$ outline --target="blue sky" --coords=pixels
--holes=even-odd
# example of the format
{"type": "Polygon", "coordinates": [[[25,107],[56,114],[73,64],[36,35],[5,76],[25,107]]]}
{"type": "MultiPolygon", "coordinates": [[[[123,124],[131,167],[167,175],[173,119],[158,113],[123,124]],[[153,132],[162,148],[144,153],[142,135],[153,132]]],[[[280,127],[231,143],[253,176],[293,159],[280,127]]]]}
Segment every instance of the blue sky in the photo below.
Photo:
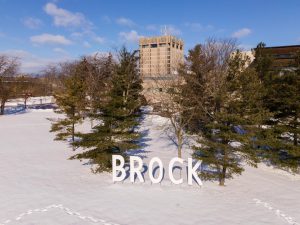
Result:
{"type": "Polygon", "coordinates": [[[50,63],[77,58],[83,55],[101,52],[114,51],[124,44],[131,49],[138,48],[137,41],[140,36],[159,35],[162,27],[167,24],[169,32],[185,40],[185,51],[190,48],[210,37],[222,38],[235,37],[241,46],[247,49],[255,46],[258,42],[263,41],[269,46],[278,45],[291,45],[300,44],[300,0],[283,1],[277,0],[223,0],[198,1],[187,0],[183,1],[169,0],[162,1],[153,0],[149,1],[135,0],[54,0],[0,0],[0,54],[3,53],[19,57],[22,62],[22,72],[38,72],[50,63]]]}

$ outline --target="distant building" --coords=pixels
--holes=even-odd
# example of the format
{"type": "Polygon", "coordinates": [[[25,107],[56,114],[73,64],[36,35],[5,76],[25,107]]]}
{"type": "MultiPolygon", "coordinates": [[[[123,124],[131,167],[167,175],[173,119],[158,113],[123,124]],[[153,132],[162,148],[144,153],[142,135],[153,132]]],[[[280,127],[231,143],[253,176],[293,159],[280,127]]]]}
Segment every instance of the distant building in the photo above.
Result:
{"type": "Polygon", "coordinates": [[[273,70],[292,70],[296,68],[296,55],[299,54],[300,54],[300,45],[293,45],[289,46],[283,46],[267,47],[265,48],[267,52],[273,59],[272,71],[273,70]]]}
{"type": "Polygon", "coordinates": [[[179,65],[183,62],[184,56],[184,43],[182,40],[170,35],[162,35],[164,36],[149,37],[141,38],[139,42],[139,49],[140,59],[139,64],[140,70],[140,74],[143,81],[144,90],[144,94],[147,100],[151,102],[158,101],[155,96],[155,92],[163,92],[165,87],[162,82],[167,80],[176,79],[177,70],[179,65]]]}
{"type": "Polygon", "coordinates": [[[176,70],[179,63],[182,62],[184,53],[183,50],[184,45],[183,41],[173,36],[159,36],[157,37],[141,38],[139,42],[140,56],[140,72],[143,77],[149,77],[165,75],[170,75],[176,73],[176,70]]]}
{"type": "Polygon", "coordinates": [[[244,57],[248,57],[249,59],[249,61],[246,66],[247,67],[252,63],[255,57],[254,56],[252,51],[250,50],[248,51],[243,51],[241,52],[244,57]]]}
{"type": "MultiPolygon", "coordinates": [[[[246,63],[245,64],[243,69],[247,68],[254,60],[255,57],[254,56],[253,52],[249,50],[250,51],[240,51],[240,53],[243,59],[248,59],[246,63]]],[[[231,57],[234,57],[236,55],[237,51],[233,51],[235,52],[231,53],[231,57]]]]}

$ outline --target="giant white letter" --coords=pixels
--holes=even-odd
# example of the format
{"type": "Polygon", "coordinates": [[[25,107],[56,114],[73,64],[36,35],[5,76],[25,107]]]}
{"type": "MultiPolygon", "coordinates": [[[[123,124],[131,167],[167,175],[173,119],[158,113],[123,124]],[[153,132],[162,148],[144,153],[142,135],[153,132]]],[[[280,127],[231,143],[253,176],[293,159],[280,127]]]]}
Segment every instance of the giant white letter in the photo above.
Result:
{"type": "Polygon", "coordinates": [[[199,167],[200,166],[201,166],[202,161],[197,161],[197,162],[194,166],[193,168],[193,162],[192,158],[188,158],[188,184],[191,185],[192,185],[193,175],[196,181],[197,181],[198,185],[202,186],[202,182],[200,178],[198,176],[197,172],[196,172],[199,167]]]}
{"type": "Polygon", "coordinates": [[[112,155],[112,168],[113,182],[122,181],[123,181],[126,176],[126,173],[124,168],[123,168],[125,163],[124,158],[120,155],[112,155]],[[117,176],[117,171],[119,171],[121,172],[121,176],[117,176]],[[121,161],[120,162],[120,164],[121,165],[117,166],[117,160],[121,161]]]}
{"type": "Polygon", "coordinates": [[[163,177],[163,166],[162,161],[157,157],[155,157],[151,159],[149,165],[149,175],[150,179],[153,184],[160,183],[163,177]],[[152,174],[153,170],[153,167],[155,162],[159,163],[158,164],[159,170],[159,174],[157,178],[155,178],[153,172],[152,174]]]}
{"type": "Polygon", "coordinates": [[[136,156],[130,156],[130,181],[133,183],[135,180],[135,174],[137,174],[137,176],[140,181],[140,182],[144,182],[143,175],[142,177],[141,171],[143,167],[143,163],[141,158],[136,156]],[[136,166],[135,168],[135,162],[139,163],[138,164],[137,168],[136,166]]]}
{"type": "Polygon", "coordinates": [[[183,162],[183,159],[176,157],[174,158],[172,158],[169,164],[169,177],[172,182],[172,183],[176,184],[180,184],[183,183],[183,179],[182,178],[177,180],[174,178],[173,173],[173,167],[175,162],[179,162],[179,163],[183,164],[184,160],[183,162]]]}

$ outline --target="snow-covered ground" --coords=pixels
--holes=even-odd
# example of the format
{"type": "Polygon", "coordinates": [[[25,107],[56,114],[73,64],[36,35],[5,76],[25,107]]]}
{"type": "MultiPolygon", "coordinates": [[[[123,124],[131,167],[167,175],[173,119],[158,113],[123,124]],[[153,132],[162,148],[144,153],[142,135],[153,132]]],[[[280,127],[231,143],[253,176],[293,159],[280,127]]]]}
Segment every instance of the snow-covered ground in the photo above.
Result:
{"type": "MultiPolygon", "coordinates": [[[[54,106],[55,100],[53,96],[41,96],[39,97],[32,97],[28,98],[26,103],[28,109],[47,109],[45,108],[52,109],[54,106]]],[[[5,115],[12,114],[20,113],[24,113],[25,108],[24,99],[22,98],[18,98],[16,99],[12,99],[7,102],[6,101],[4,112],[5,115]]]]}
{"type": "MultiPolygon", "coordinates": [[[[32,105],[41,104],[45,104],[54,103],[54,101],[55,101],[53,96],[41,96],[37,97],[31,97],[27,99],[27,104],[28,106],[32,105]]],[[[16,98],[18,99],[12,99],[10,100],[6,103],[6,107],[10,107],[19,105],[24,104],[24,99],[20,98],[16,98]]]]}
{"type": "MultiPolygon", "coordinates": [[[[201,187],[195,185],[190,187],[185,183],[181,185],[173,185],[166,177],[162,184],[151,185],[148,178],[144,184],[137,183],[133,184],[128,182],[113,184],[110,174],[92,174],[89,166],[83,162],[67,160],[73,153],[66,143],[52,141],[55,134],[49,133],[50,121],[46,119],[58,117],[50,110],[31,110],[30,112],[0,117],[0,224],[25,225],[76,225],[93,224],[148,225],[201,224],[210,225],[217,224],[228,225],[239,224],[246,225],[250,224],[254,225],[269,224],[275,225],[294,224],[300,224],[300,178],[262,165],[258,169],[247,167],[243,175],[227,182],[227,187],[219,187],[217,183],[207,182],[201,187]]],[[[145,147],[136,154],[147,157],[143,161],[148,162],[150,158],[157,156],[161,158],[166,166],[170,159],[177,155],[175,147],[164,131],[166,119],[150,114],[145,116],[141,128],[144,135],[142,142],[145,147]]],[[[184,158],[189,157],[189,151],[185,150],[184,158]]],[[[86,128],[90,126],[87,122],[86,128]]]]}

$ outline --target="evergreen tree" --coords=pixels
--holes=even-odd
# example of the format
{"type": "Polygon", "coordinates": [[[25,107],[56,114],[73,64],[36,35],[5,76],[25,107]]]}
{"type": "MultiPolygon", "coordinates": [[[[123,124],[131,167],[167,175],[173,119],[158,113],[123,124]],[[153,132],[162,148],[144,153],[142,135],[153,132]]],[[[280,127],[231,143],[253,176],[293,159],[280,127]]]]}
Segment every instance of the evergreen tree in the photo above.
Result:
{"type": "Polygon", "coordinates": [[[299,138],[299,117],[300,101],[299,97],[300,89],[300,82],[299,78],[300,74],[300,55],[298,52],[295,57],[296,70],[277,70],[271,67],[273,62],[273,60],[264,43],[259,43],[255,50],[255,59],[251,65],[256,70],[259,75],[260,81],[264,86],[264,89],[262,93],[264,96],[264,108],[273,114],[265,121],[266,127],[267,128],[259,130],[261,131],[256,137],[256,144],[259,148],[261,157],[267,160],[276,166],[294,171],[299,170],[300,161],[299,138]]]}
{"type": "Polygon", "coordinates": [[[73,143],[74,143],[76,134],[75,125],[83,121],[83,114],[86,109],[87,104],[86,87],[86,71],[88,71],[87,66],[88,62],[83,58],[79,63],[75,63],[75,65],[68,65],[69,69],[69,74],[66,74],[63,80],[63,89],[58,91],[54,96],[55,97],[58,108],[55,112],[60,114],[64,114],[64,118],[59,119],[52,124],[51,132],[57,132],[55,140],[66,140],[71,137],[73,143]]]}
{"type": "Polygon", "coordinates": [[[111,82],[111,87],[102,105],[99,106],[97,112],[94,116],[98,120],[98,125],[94,126],[91,132],[81,135],[81,141],[75,144],[88,150],[72,157],[72,159],[90,159],[92,163],[97,165],[95,172],[107,171],[111,170],[112,162],[112,154],[120,154],[126,158],[126,152],[130,150],[138,148],[137,139],[139,138],[139,134],[135,129],[139,122],[141,99],[141,95],[140,94],[142,89],[141,82],[137,69],[137,58],[134,53],[130,53],[124,47],[119,53],[119,63],[116,65],[111,82]]]}
{"type": "Polygon", "coordinates": [[[89,106],[90,110],[89,117],[93,119],[98,117],[98,112],[101,111],[101,108],[108,99],[107,96],[111,86],[111,79],[112,79],[115,67],[115,63],[113,59],[112,54],[107,55],[109,56],[99,56],[97,55],[89,59],[90,66],[89,71],[87,78],[87,91],[89,98],[89,106]]]}
{"type": "Polygon", "coordinates": [[[208,111],[208,107],[207,103],[211,100],[210,99],[207,88],[208,80],[208,75],[213,68],[213,64],[206,56],[202,45],[196,45],[193,49],[189,50],[188,56],[186,58],[186,62],[181,68],[180,66],[179,75],[185,80],[181,87],[181,91],[183,100],[181,102],[186,109],[181,115],[185,120],[190,122],[186,126],[188,132],[197,133],[202,125],[205,123],[209,115],[208,111]]]}
{"type": "Polygon", "coordinates": [[[300,125],[300,75],[300,55],[299,52],[295,59],[296,69],[294,70],[281,71],[275,74],[272,77],[269,88],[267,106],[274,114],[274,119],[270,121],[273,129],[274,142],[270,144],[273,150],[271,159],[276,165],[296,171],[300,166],[300,147],[299,143],[300,125]]]}
{"type": "MultiPolygon", "coordinates": [[[[245,69],[249,59],[244,57],[239,51],[226,54],[227,58],[222,57],[223,63],[220,65],[214,62],[220,62],[218,55],[212,63],[212,68],[208,74],[203,74],[206,78],[203,87],[208,87],[204,94],[208,94],[201,107],[205,106],[202,114],[200,130],[200,137],[198,141],[200,145],[194,146],[195,152],[193,156],[203,161],[202,162],[210,168],[201,172],[201,176],[205,179],[218,179],[220,185],[225,185],[225,179],[231,178],[236,174],[241,174],[243,170],[243,163],[247,163],[252,166],[256,166],[258,159],[256,152],[254,148],[252,139],[257,131],[257,123],[259,125],[268,112],[262,113],[262,96],[260,95],[262,87],[257,74],[253,69],[249,68],[245,69]],[[218,86],[214,85],[218,78],[218,86]],[[219,77],[213,77],[215,73],[219,77]]],[[[214,46],[213,49],[218,48],[222,51],[228,47],[214,46]]],[[[209,54],[203,54],[204,59],[209,54]]]]}
{"type": "Polygon", "coordinates": [[[262,82],[266,83],[269,78],[269,76],[272,71],[269,70],[271,70],[271,66],[273,62],[273,59],[269,52],[266,48],[266,44],[260,41],[254,50],[254,55],[255,57],[251,65],[251,66],[255,68],[256,72],[257,72],[259,77],[262,82]]]}

